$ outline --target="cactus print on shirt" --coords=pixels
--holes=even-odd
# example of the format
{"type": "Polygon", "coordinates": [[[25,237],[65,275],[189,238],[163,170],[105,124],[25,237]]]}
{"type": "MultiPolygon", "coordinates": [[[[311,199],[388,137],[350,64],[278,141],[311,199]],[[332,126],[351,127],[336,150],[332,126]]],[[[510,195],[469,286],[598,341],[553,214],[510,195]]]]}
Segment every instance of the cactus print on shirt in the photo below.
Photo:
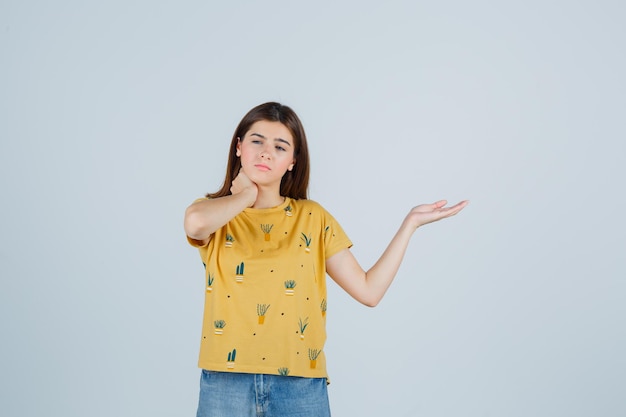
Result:
{"type": "Polygon", "coordinates": [[[283,375],[320,378],[327,377],[325,354],[327,298],[325,260],[352,244],[341,227],[322,206],[312,200],[294,200],[287,197],[282,205],[267,209],[246,209],[213,235],[208,245],[198,248],[205,268],[205,305],[199,361],[199,367],[210,370],[283,375]]]}

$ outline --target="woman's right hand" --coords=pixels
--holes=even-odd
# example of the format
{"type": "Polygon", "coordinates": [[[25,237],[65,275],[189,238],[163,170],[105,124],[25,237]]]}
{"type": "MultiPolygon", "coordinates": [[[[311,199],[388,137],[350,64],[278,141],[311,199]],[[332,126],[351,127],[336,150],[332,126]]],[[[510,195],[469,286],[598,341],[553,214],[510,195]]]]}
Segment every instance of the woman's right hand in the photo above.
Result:
{"type": "Polygon", "coordinates": [[[258,193],[258,186],[241,170],[233,181],[230,188],[232,195],[215,198],[202,199],[191,204],[187,209],[185,213],[184,226],[187,236],[199,246],[203,246],[207,244],[215,232],[226,224],[245,209],[247,207],[251,207],[255,204],[258,193]]]}
{"type": "Polygon", "coordinates": [[[248,207],[253,206],[256,201],[258,193],[258,188],[256,184],[246,175],[242,168],[237,176],[233,181],[230,190],[233,195],[238,194],[247,194],[249,198],[249,202],[248,207]]]}

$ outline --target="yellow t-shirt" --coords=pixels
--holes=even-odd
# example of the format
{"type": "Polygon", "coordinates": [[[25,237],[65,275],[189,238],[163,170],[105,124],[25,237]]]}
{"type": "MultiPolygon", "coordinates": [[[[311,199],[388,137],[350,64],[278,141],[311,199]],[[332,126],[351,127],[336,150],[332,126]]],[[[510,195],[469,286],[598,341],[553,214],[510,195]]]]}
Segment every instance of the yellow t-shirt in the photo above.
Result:
{"type": "Polygon", "coordinates": [[[200,255],[205,266],[205,303],[199,366],[208,370],[271,374],[307,377],[327,377],[326,364],[324,353],[327,298],[325,260],[352,244],[336,220],[319,204],[310,200],[297,200],[286,198],[282,205],[267,209],[246,209],[215,233],[207,246],[199,247],[200,255]]]}

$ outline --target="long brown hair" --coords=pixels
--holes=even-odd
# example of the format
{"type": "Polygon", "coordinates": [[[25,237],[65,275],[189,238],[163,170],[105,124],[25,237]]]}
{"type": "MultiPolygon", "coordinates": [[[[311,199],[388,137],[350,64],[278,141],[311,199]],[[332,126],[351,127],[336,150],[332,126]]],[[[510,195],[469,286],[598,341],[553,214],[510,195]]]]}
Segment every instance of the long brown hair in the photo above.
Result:
{"type": "Polygon", "coordinates": [[[292,170],[286,172],[281,181],[280,190],[280,195],[296,199],[308,199],[308,194],[309,172],[310,172],[308,147],[305,133],[302,123],[294,111],[289,107],[276,102],[268,102],[252,108],[242,119],[234,132],[231,142],[225,178],[223,185],[217,192],[206,194],[210,198],[216,198],[226,196],[231,194],[230,188],[241,167],[240,159],[236,155],[236,149],[239,138],[243,138],[254,123],[263,120],[282,123],[290,132],[294,140],[294,157],[296,161],[292,170]]]}

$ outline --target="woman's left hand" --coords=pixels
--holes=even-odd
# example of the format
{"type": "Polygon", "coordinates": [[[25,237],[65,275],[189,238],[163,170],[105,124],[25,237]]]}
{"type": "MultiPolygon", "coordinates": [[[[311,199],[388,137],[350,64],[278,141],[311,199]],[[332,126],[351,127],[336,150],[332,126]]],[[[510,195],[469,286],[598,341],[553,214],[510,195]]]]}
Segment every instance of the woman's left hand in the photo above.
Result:
{"type": "Polygon", "coordinates": [[[447,200],[441,200],[431,204],[424,204],[414,207],[407,216],[405,220],[408,224],[415,228],[455,215],[468,205],[470,201],[466,200],[462,201],[453,206],[445,207],[447,200]]]}

